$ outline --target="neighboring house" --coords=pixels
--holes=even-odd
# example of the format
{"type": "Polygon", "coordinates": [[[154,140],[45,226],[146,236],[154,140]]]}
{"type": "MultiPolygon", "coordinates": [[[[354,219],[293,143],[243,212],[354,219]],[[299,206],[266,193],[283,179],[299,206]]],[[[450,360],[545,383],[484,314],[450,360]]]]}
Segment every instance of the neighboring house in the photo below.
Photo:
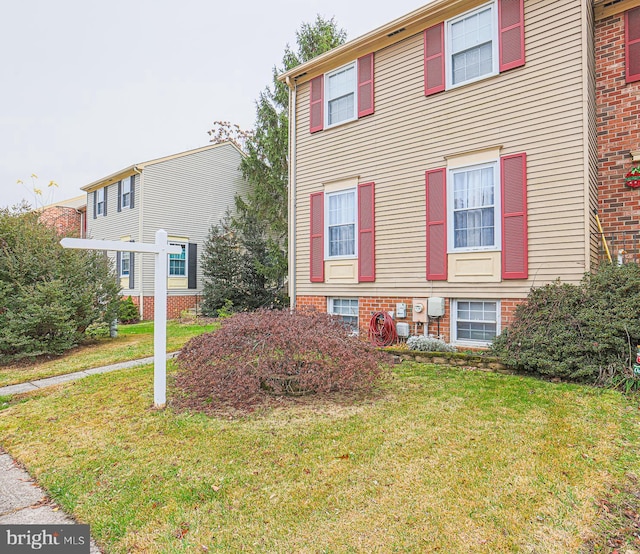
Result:
{"type": "MultiPolygon", "coordinates": [[[[233,209],[235,194],[245,194],[247,188],[239,169],[243,153],[235,146],[229,142],[208,146],[130,166],[83,187],[87,194],[88,217],[87,236],[96,239],[154,243],[157,229],[167,230],[169,242],[182,246],[182,254],[169,254],[168,267],[168,318],[176,318],[183,311],[194,307],[199,303],[203,288],[200,258],[202,247],[211,226],[219,223],[228,208],[233,209]]],[[[153,319],[154,285],[154,256],[130,253],[114,254],[117,271],[120,277],[123,296],[131,296],[139,306],[143,319],[153,319]]]]}
{"type": "Polygon", "coordinates": [[[598,239],[594,210],[597,206],[597,150],[593,6],[590,0],[437,0],[279,76],[290,88],[290,296],[297,307],[311,306],[341,315],[366,330],[373,312],[394,310],[398,321],[409,321],[412,333],[439,332],[456,345],[485,346],[510,322],[514,310],[532,288],[559,279],[576,284],[598,259],[598,239]],[[444,298],[444,315],[425,324],[427,298],[444,298]]]}
{"type": "Polygon", "coordinates": [[[597,113],[598,134],[599,186],[599,212],[608,245],[614,260],[638,262],[640,253],[640,190],[629,185],[640,185],[640,181],[626,182],[624,178],[633,168],[640,165],[640,0],[626,0],[619,2],[596,0],[595,5],[596,25],[595,34],[597,113]]]}
{"type": "Polygon", "coordinates": [[[47,225],[56,229],[60,236],[83,238],[86,232],[86,194],[80,196],[47,205],[39,209],[40,213],[40,220],[47,225]]]}

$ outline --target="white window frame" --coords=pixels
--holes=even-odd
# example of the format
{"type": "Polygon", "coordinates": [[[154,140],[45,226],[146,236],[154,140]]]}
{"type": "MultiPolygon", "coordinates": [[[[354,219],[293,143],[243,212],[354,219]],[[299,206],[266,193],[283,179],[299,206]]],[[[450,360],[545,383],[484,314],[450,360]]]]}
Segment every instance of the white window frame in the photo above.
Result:
{"type": "Polygon", "coordinates": [[[458,303],[463,302],[472,302],[495,303],[496,309],[496,321],[484,320],[468,320],[477,323],[495,323],[496,327],[496,338],[501,332],[501,304],[499,300],[487,299],[453,299],[451,302],[451,337],[454,344],[465,346],[490,346],[493,340],[475,340],[466,338],[462,339],[458,338],[458,303]]]}
{"type": "Polygon", "coordinates": [[[328,297],[328,313],[339,316],[343,318],[345,317],[355,318],[355,326],[351,323],[344,323],[347,325],[357,334],[359,329],[359,298],[355,297],[328,297]],[[351,313],[344,313],[340,311],[336,311],[335,302],[341,302],[348,301],[351,305],[355,301],[355,313],[352,311],[354,307],[352,305],[350,308],[351,313]]]}
{"type": "MultiPolygon", "coordinates": [[[[358,255],[358,200],[357,187],[352,187],[324,193],[324,214],[325,260],[351,259],[357,259],[358,255]],[[352,192],[354,196],[354,211],[353,215],[354,235],[354,254],[350,255],[330,255],[330,238],[329,209],[330,197],[352,192]]],[[[344,226],[352,223],[343,223],[344,226]]]]}
{"type": "Polygon", "coordinates": [[[498,15],[497,2],[494,0],[449,20],[445,22],[445,63],[446,85],[447,90],[459,87],[491,77],[499,74],[499,48],[498,15]],[[492,71],[474,78],[463,81],[453,84],[453,57],[452,36],[451,29],[452,25],[488,8],[492,9],[491,18],[493,27],[492,32],[492,71]]]}
{"type": "Polygon", "coordinates": [[[129,277],[130,275],[131,267],[130,263],[131,257],[131,253],[129,252],[121,252],[120,257],[120,266],[119,271],[120,277],[129,277]],[[128,268],[125,274],[124,267],[124,266],[125,256],[128,263],[128,268]]]}
{"type": "Polygon", "coordinates": [[[101,187],[95,191],[96,197],[96,216],[104,216],[104,207],[106,195],[106,187],[101,187]]]}
{"type": "Polygon", "coordinates": [[[324,97],[323,101],[324,121],[324,128],[326,129],[347,123],[358,119],[358,72],[357,61],[353,61],[324,75],[324,97]],[[334,99],[329,97],[329,83],[331,77],[350,68],[353,69],[354,78],[352,91],[354,100],[353,107],[353,112],[350,117],[335,123],[329,123],[329,102],[334,99]]]}
{"type": "Polygon", "coordinates": [[[171,242],[168,244],[183,247],[185,256],[184,259],[184,274],[171,274],[171,262],[173,254],[169,254],[167,258],[167,262],[168,264],[167,269],[169,278],[188,278],[188,247],[187,243],[181,242],[171,242]]]}
{"type": "Polygon", "coordinates": [[[121,180],[121,209],[127,208],[131,208],[131,194],[132,188],[131,177],[121,180]],[[124,202],[126,198],[126,203],[124,202]]]}
{"type": "Polygon", "coordinates": [[[448,253],[472,252],[483,251],[501,251],[501,182],[500,165],[497,159],[488,162],[458,167],[448,168],[447,173],[447,241],[448,253]],[[454,174],[480,169],[489,167],[493,167],[494,183],[494,244],[488,246],[466,247],[455,247],[454,194],[454,174]]]}

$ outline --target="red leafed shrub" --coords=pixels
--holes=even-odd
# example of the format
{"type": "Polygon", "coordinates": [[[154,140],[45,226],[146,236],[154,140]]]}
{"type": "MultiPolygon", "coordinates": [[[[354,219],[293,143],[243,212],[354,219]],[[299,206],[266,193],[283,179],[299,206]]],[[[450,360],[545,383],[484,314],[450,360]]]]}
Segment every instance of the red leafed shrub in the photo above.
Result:
{"type": "Polygon", "coordinates": [[[270,396],[341,391],[367,391],[384,375],[387,357],[368,343],[354,337],[339,319],[324,313],[259,310],[251,313],[240,313],[224,320],[219,330],[190,339],[177,359],[178,369],[176,384],[179,393],[175,403],[179,406],[205,411],[214,411],[221,405],[242,409],[249,408],[270,396]]]}

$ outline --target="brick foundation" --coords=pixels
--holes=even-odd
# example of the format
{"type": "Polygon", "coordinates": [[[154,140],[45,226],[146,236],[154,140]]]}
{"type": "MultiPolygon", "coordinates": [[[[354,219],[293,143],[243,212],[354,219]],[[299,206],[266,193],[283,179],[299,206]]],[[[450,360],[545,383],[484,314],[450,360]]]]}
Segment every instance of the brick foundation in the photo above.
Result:
{"type": "MultiPolygon", "coordinates": [[[[424,334],[424,324],[414,323],[411,311],[414,297],[359,297],[359,322],[360,332],[363,336],[367,335],[371,318],[375,312],[383,311],[388,312],[393,310],[395,312],[397,303],[407,303],[407,318],[395,320],[410,323],[410,334],[424,334]]],[[[445,315],[440,319],[438,328],[438,320],[432,319],[428,325],[428,334],[436,335],[440,334],[446,342],[450,342],[451,338],[450,318],[451,308],[451,300],[446,298],[445,315]]],[[[324,313],[327,309],[327,298],[322,296],[297,296],[296,301],[296,309],[315,309],[324,313]]],[[[516,306],[523,302],[523,299],[503,299],[500,301],[501,307],[501,324],[502,330],[512,324],[516,306]]]]}
{"type": "Polygon", "coordinates": [[[639,261],[640,247],[640,189],[632,189],[625,184],[624,177],[636,163],[632,162],[630,152],[640,150],[640,82],[625,83],[624,12],[597,21],[595,35],[598,155],[599,216],[614,260],[623,249],[625,261],[639,261]]]}
{"type": "MultiPolygon", "coordinates": [[[[183,311],[195,308],[199,303],[202,297],[194,295],[189,296],[168,296],[167,301],[167,319],[178,319],[183,311]]],[[[154,320],[154,296],[144,296],[143,311],[145,312],[141,315],[143,320],[154,320]]],[[[132,300],[139,308],[140,304],[140,298],[136,296],[132,296],[132,300]]]]}

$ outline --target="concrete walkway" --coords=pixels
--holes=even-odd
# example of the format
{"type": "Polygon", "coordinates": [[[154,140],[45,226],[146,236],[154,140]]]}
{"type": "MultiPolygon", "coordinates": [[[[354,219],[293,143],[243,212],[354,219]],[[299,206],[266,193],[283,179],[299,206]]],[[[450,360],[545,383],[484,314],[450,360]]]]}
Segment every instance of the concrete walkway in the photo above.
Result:
{"type": "MultiPolygon", "coordinates": [[[[77,523],[61,510],[34,481],[27,472],[17,465],[10,456],[0,449],[0,525],[64,525],[77,523]]],[[[91,554],[101,554],[92,538],[90,549],[91,554]]]]}
{"type": "MultiPolygon", "coordinates": [[[[6,396],[28,392],[46,387],[80,379],[92,375],[106,373],[114,371],[153,363],[154,359],[152,356],[147,358],[139,359],[76,372],[14,385],[0,387],[0,396],[6,396]]],[[[171,359],[179,354],[179,352],[167,353],[167,359],[171,359]]]]}
{"type": "MultiPolygon", "coordinates": [[[[0,525],[19,524],[49,525],[64,524],[77,524],[72,518],[63,512],[58,507],[26,472],[0,447],[0,525]]],[[[106,373],[114,371],[153,363],[153,357],[120,363],[15,385],[0,387],[0,396],[5,396],[27,392],[83,378],[92,375],[106,373]]],[[[91,554],[101,554],[92,538],[90,550],[91,554]]],[[[179,352],[167,354],[168,359],[175,357],[179,352]]]]}

